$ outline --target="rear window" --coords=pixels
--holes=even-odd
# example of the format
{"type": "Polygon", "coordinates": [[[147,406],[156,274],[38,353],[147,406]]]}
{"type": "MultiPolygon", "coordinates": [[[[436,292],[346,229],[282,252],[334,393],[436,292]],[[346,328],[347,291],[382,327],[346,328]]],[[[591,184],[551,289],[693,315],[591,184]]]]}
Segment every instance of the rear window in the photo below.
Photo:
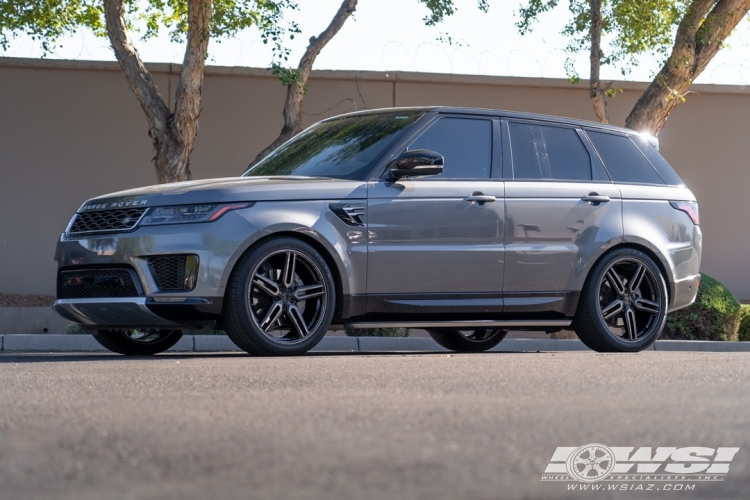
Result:
{"type": "Polygon", "coordinates": [[[548,179],[582,181],[592,179],[591,163],[589,155],[575,130],[567,128],[510,122],[509,126],[513,164],[514,179],[548,179]]]}
{"type": "Polygon", "coordinates": [[[648,141],[639,136],[631,136],[631,138],[648,159],[666,183],[670,185],[683,185],[684,183],[678,175],[656,148],[651,145],[648,141]]]}
{"type": "Polygon", "coordinates": [[[624,182],[648,184],[666,184],[641,150],[627,137],[618,135],[587,130],[587,132],[599,154],[610,176],[614,182],[624,182]]]}

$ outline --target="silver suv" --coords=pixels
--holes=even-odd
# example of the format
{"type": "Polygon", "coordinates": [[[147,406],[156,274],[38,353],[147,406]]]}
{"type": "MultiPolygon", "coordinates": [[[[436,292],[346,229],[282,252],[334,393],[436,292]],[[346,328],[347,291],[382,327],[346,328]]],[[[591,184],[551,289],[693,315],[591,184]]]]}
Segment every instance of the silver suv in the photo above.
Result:
{"type": "Polygon", "coordinates": [[[156,354],[176,344],[185,329],[222,328],[240,348],[257,355],[299,355],[317,344],[332,324],[355,328],[425,328],[440,345],[455,351],[484,351],[498,344],[509,330],[557,331],[571,326],[586,345],[597,351],[637,352],[653,344],[664,327],[667,314],[694,302],[700,279],[701,237],[696,199],[660,154],[655,140],[625,129],[569,119],[501,111],[455,108],[400,108],[354,113],[329,119],[312,126],[238,177],[153,186],[110,194],[84,202],[60,238],[56,254],[58,269],[56,312],[89,328],[104,347],[122,354],[156,354]]]}

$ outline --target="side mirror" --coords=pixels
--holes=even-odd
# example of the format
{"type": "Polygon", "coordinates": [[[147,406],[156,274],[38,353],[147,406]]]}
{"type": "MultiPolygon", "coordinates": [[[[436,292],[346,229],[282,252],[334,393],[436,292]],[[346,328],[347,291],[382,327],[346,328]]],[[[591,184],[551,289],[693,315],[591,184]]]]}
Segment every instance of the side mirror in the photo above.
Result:
{"type": "Polygon", "coordinates": [[[395,178],[411,177],[435,175],[439,174],[443,172],[444,158],[441,154],[430,150],[413,150],[402,153],[395,161],[390,171],[395,178]]]}

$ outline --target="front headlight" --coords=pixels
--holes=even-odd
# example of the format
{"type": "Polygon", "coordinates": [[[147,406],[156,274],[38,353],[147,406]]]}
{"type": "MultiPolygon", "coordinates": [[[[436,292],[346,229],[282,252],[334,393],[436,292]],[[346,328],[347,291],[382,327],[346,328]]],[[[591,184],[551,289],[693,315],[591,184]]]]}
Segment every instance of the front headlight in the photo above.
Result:
{"type": "Polygon", "coordinates": [[[139,225],[156,225],[171,224],[190,223],[211,222],[217,220],[226,213],[230,211],[249,207],[253,203],[235,203],[233,204],[211,204],[187,205],[164,207],[156,207],[151,209],[141,221],[139,225]]]}

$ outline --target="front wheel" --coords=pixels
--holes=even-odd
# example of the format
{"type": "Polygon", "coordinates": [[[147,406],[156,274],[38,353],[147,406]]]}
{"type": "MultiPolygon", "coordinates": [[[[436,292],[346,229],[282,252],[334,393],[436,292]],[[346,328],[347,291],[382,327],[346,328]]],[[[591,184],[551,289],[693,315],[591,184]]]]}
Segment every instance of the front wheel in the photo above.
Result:
{"type": "Polygon", "coordinates": [[[655,342],[665,326],[667,313],[667,290],[664,278],[659,268],[649,256],[637,250],[628,248],[614,251],[597,264],[593,270],[582,292],[573,325],[576,333],[583,343],[593,350],[600,352],[636,352],[646,349],[655,342]]]}
{"type": "Polygon", "coordinates": [[[122,329],[120,330],[100,330],[93,334],[94,339],[98,341],[105,348],[116,353],[127,355],[154,355],[165,351],[172,347],[179,341],[183,333],[179,330],[156,330],[144,331],[136,329],[122,329]]]}
{"type": "Polygon", "coordinates": [[[294,355],[304,353],[316,345],[326,333],[334,314],[336,290],[331,272],[325,260],[312,246],[298,239],[289,237],[278,237],[264,242],[244,256],[237,265],[230,279],[225,297],[223,320],[228,336],[241,348],[250,354],[261,355],[294,355]]]}
{"type": "Polygon", "coordinates": [[[504,339],[508,332],[504,330],[490,329],[462,330],[443,328],[427,329],[429,334],[438,344],[447,349],[458,352],[482,352],[491,349],[504,339]]]}

